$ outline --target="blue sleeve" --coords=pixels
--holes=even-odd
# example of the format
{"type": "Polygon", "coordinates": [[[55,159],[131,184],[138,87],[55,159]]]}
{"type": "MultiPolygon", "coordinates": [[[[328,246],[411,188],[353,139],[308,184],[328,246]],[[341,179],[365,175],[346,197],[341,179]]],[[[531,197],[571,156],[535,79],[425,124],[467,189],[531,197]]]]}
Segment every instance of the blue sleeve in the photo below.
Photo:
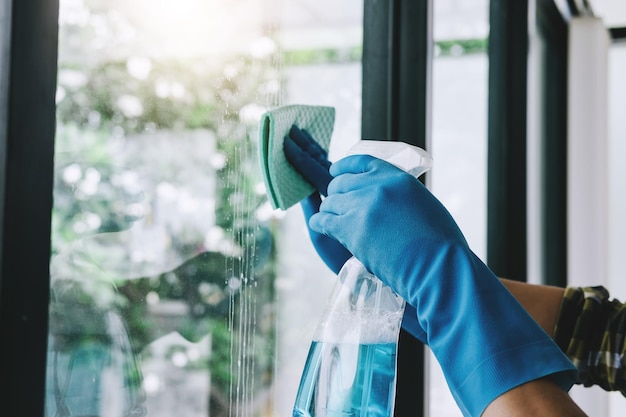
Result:
{"type": "Polygon", "coordinates": [[[429,286],[430,290],[416,298],[418,319],[428,335],[428,343],[441,366],[450,389],[465,416],[480,416],[490,403],[504,393],[527,382],[548,376],[565,391],[569,390],[575,381],[578,371],[553,340],[543,330],[483,263],[475,256],[462,258],[455,262],[447,262],[441,270],[457,279],[442,280],[438,277],[423,277],[427,279],[437,279],[441,285],[429,286]]]}

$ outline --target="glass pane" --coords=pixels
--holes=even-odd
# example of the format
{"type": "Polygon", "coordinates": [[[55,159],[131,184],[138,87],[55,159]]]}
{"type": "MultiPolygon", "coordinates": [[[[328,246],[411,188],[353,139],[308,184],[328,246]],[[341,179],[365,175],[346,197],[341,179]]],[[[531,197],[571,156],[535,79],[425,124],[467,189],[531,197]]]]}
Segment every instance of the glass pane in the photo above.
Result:
{"type": "MultiPolygon", "coordinates": [[[[331,0],[309,4],[321,8],[310,10],[308,26],[298,22],[292,22],[292,26],[283,26],[283,34],[294,42],[301,38],[301,45],[287,51],[284,71],[285,77],[285,102],[290,103],[304,103],[336,107],[336,117],[329,155],[330,160],[337,160],[360,136],[361,104],[361,65],[360,56],[362,13],[363,7],[362,0],[341,3],[350,3],[350,8],[342,8],[331,0]],[[301,33],[311,31],[311,22],[325,22],[317,39],[301,33]],[[345,12],[338,14],[337,7],[345,12]]],[[[285,212],[281,221],[278,245],[279,273],[277,280],[277,363],[276,416],[287,416],[292,414],[293,403],[313,334],[325,306],[336,277],[321,261],[310,242],[301,208],[295,205],[285,212]]],[[[291,14],[298,17],[306,11],[300,8],[298,14],[295,9],[291,14]]],[[[294,7],[303,3],[289,2],[294,7]]]]}
{"type": "Polygon", "coordinates": [[[360,54],[362,2],[354,1],[337,10],[329,1],[185,0],[169,1],[131,0],[61,0],[60,38],[51,270],[51,292],[46,407],[46,416],[266,416],[289,415],[313,329],[334,279],[312,252],[298,206],[285,212],[274,212],[266,201],[256,151],[258,117],[267,109],[284,103],[325,104],[338,108],[335,135],[357,140],[360,114],[360,54]]]}
{"type": "MultiPolygon", "coordinates": [[[[447,0],[433,2],[434,55],[432,77],[432,138],[431,151],[433,158],[433,167],[430,179],[430,188],[452,214],[476,254],[484,260],[486,252],[487,116],[488,71],[487,45],[489,1],[463,1],[447,0]]],[[[430,414],[436,416],[462,416],[449,391],[439,365],[431,354],[430,361],[430,414]]]]}
{"type": "MultiPolygon", "coordinates": [[[[360,138],[361,94],[361,71],[360,50],[362,39],[362,0],[337,3],[331,0],[299,2],[283,2],[283,17],[281,28],[281,43],[285,49],[284,74],[284,104],[307,104],[331,106],[336,108],[336,117],[329,157],[334,160],[341,156],[346,148],[360,138]]],[[[275,400],[276,416],[290,416],[312,337],[335,280],[335,276],[322,262],[311,245],[300,207],[294,206],[281,214],[278,242],[278,273],[276,285],[277,309],[277,357],[275,400]]]]}

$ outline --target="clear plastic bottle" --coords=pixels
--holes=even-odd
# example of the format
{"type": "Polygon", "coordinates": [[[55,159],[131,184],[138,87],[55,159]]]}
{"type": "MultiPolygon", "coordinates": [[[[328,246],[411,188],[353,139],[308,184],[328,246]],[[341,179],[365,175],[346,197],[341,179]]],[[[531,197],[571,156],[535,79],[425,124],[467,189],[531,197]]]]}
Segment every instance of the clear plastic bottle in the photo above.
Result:
{"type": "Polygon", "coordinates": [[[397,338],[404,309],[404,301],[378,279],[367,271],[354,256],[344,266],[340,272],[338,285],[334,288],[329,304],[316,331],[305,366],[293,413],[293,417],[359,417],[388,417],[392,415],[395,392],[395,382],[397,338]]]}
{"type": "MultiPolygon", "coordinates": [[[[317,328],[305,365],[293,411],[293,417],[389,417],[393,415],[395,394],[397,342],[405,304],[404,300],[372,274],[354,257],[346,262],[339,274],[339,280],[332,293],[327,307],[317,328]]],[[[350,150],[349,154],[369,154],[388,161],[417,177],[430,168],[432,161],[426,152],[419,148],[400,142],[360,141],[350,150]]]]}

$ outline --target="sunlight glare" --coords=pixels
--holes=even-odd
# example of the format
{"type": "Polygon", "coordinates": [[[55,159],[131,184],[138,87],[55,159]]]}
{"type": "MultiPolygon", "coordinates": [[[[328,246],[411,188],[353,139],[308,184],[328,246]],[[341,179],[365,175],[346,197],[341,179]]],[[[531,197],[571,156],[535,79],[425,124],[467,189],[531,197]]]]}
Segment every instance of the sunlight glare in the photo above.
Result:
{"type": "MultiPolygon", "coordinates": [[[[264,18],[263,7],[264,2],[256,0],[241,0],[237,1],[221,0],[114,0],[115,6],[140,32],[139,38],[151,55],[172,58],[187,58],[203,56],[219,56],[241,52],[249,52],[252,44],[258,48],[259,39],[264,39],[258,29],[266,26],[261,22],[264,18]]],[[[266,39],[264,45],[268,48],[266,39]]]]}

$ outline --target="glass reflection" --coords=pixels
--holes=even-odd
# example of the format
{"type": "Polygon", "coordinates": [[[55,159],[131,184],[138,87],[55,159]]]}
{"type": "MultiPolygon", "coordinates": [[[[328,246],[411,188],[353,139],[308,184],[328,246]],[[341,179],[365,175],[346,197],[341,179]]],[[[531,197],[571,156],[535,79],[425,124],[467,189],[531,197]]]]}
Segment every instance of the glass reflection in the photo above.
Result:
{"type": "Polygon", "coordinates": [[[252,10],[258,10],[261,2],[195,1],[174,2],[67,0],[61,2],[54,201],[52,238],[50,325],[45,416],[196,416],[257,415],[267,408],[273,370],[274,331],[273,326],[274,295],[273,215],[267,216],[255,152],[256,120],[267,107],[276,105],[281,86],[273,37],[252,10]]]}

